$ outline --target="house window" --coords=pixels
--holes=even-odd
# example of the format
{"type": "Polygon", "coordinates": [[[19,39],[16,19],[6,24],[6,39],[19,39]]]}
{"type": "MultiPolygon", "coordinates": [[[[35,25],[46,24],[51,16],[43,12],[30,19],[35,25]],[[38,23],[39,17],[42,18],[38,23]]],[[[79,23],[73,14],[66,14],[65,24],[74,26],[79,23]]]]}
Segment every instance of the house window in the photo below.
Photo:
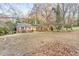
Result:
{"type": "Polygon", "coordinates": [[[26,27],[22,27],[20,28],[24,30],[25,28],[26,27]]]}

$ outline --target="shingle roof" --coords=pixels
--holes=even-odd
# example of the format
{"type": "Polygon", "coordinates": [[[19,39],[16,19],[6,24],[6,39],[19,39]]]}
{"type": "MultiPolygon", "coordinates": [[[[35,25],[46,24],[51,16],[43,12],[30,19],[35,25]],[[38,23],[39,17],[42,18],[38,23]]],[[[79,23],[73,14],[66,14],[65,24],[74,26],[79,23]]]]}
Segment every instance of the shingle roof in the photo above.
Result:
{"type": "Polygon", "coordinates": [[[32,27],[31,24],[23,23],[18,23],[16,26],[16,28],[23,27],[27,28],[31,28],[32,27]]]}

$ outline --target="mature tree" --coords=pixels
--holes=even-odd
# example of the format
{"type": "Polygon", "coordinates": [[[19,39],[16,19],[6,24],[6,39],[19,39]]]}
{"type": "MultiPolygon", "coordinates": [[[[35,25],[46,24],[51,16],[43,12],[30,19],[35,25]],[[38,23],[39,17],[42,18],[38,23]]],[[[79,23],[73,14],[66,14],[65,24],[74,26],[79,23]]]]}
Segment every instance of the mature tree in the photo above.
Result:
{"type": "Polygon", "coordinates": [[[68,11],[67,15],[66,24],[65,23],[66,30],[71,29],[72,30],[73,19],[72,16],[76,15],[72,13],[74,12],[72,11],[73,7],[72,9],[73,4],[71,3],[69,3],[68,7],[68,11]]]}
{"type": "Polygon", "coordinates": [[[65,25],[66,17],[68,11],[69,5],[68,3],[64,4],[66,3],[62,3],[60,4],[62,16],[63,21],[62,19],[63,23],[63,27],[65,25]]]}
{"type": "Polygon", "coordinates": [[[10,34],[15,33],[16,29],[16,23],[11,22],[13,21],[9,21],[7,22],[6,23],[7,27],[6,28],[8,29],[10,34]]]}
{"type": "Polygon", "coordinates": [[[61,15],[61,11],[60,4],[57,4],[56,8],[52,8],[52,11],[53,9],[56,14],[56,23],[55,21],[56,25],[55,24],[57,31],[61,29],[62,27],[62,22],[61,15]]]}
{"type": "Polygon", "coordinates": [[[50,20],[52,15],[52,4],[41,4],[41,14],[44,19],[45,17],[46,22],[49,24],[50,24],[50,20]]]}
{"type": "Polygon", "coordinates": [[[33,17],[32,23],[33,22],[35,25],[39,22],[37,22],[38,18],[39,6],[39,4],[34,4],[32,10],[31,11],[31,15],[29,15],[33,17]]]}
{"type": "Polygon", "coordinates": [[[79,3],[78,5],[77,16],[77,24],[79,27],[79,3]]]}

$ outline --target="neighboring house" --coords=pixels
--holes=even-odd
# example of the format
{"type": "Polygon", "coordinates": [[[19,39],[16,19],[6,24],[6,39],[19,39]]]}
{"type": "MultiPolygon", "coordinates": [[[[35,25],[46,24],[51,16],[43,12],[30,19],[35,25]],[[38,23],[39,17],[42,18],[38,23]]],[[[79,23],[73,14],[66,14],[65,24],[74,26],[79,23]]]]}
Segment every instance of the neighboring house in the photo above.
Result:
{"type": "Polygon", "coordinates": [[[26,23],[18,23],[16,26],[16,32],[19,33],[31,32],[36,31],[36,28],[30,24],[26,23]]]}

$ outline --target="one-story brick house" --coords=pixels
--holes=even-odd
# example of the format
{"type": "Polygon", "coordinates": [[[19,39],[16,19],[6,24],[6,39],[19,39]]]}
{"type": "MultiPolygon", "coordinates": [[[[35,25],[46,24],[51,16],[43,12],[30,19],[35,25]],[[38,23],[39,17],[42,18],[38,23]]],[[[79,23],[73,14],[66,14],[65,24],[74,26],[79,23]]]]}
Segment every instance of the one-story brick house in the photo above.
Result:
{"type": "Polygon", "coordinates": [[[37,32],[45,31],[49,31],[50,30],[48,26],[47,25],[43,25],[37,24],[39,25],[33,25],[26,23],[18,23],[16,26],[16,33],[21,33],[30,32],[39,31],[37,32]]]}
{"type": "Polygon", "coordinates": [[[18,23],[16,26],[16,33],[21,33],[25,32],[23,33],[27,32],[31,32],[36,31],[36,28],[30,24],[26,23],[18,23]]]}

